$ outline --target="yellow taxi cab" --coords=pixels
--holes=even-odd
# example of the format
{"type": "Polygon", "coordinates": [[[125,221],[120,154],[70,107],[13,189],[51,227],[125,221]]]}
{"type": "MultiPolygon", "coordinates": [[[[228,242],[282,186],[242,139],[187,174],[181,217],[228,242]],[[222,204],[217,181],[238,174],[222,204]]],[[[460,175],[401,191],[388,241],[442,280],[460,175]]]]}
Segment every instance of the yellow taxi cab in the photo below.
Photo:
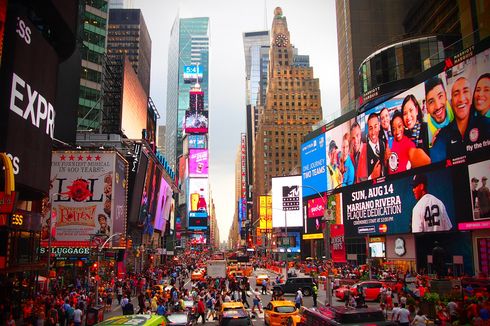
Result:
{"type": "Polygon", "coordinates": [[[204,280],[205,270],[203,269],[198,269],[194,271],[193,271],[191,275],[191,280],[194,281],[202,281],[204,280]]]}
{"type": "Polygon", "coordinates": [[[294,302],[287,300],[280,300],[276,301],[270,301],[268,305],[264,309],[264,324],[270,326],[292,325],[299,317],[299,310],[295,306],[294,302]]]}
{"type": "Polygon", "coordinates": [[[220,310],[217,312],[220,319],[223,314],[223,312],[233,310],[244,310],[245,312],[245,308],[242,302],[223,302],[221,305],[220,310]]]}
{"type": "Polygon", "coordinates": [[[269,276],[265,274],[259,274],[256,278],[256,286],[258,287],[262,286],[262,282],[264,279],[266,280],[268,285],[270,285],[269,278],[269,276]]]}
{"type": "Polygon", "coordinates": [[[239,270],[233,270],[228,273],[228,278],[231,279],[239,277],[243,277],[244,275],[243,271],[239,270]]]}

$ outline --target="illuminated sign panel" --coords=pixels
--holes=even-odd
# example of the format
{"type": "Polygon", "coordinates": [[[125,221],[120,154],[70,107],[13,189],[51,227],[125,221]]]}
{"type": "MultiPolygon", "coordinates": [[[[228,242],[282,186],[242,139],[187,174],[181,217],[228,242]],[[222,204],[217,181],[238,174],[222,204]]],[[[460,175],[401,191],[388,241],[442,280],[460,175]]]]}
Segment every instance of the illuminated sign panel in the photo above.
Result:
{"type": "Polygon", "coordinates": [[[301,176],[280,177],[272,177],[272,228],[289,226],[288,227],[303,227],[303,214],[302,195],[301,176]]]}

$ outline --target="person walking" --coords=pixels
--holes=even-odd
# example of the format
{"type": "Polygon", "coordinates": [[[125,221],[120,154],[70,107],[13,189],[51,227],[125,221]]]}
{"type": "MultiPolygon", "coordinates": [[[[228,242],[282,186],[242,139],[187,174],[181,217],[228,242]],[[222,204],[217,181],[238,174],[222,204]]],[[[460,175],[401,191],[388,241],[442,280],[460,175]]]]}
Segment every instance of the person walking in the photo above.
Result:
{"type": "Polygon", "coordinates": [[[316,283],[314,283],[312,289],[313,305],[313,307],[317,307],[318,288],[316,283]]]}
{"type": "Polygon", "coordinates": [[[204,299],[201,297],[197,305],[197,310],[198,316],[196,320],[196,324],[199,320],[199,317],[203,318],[202,319],[202,324],[205,324],[206,320],[205,311],[206,313],[206,308],[204,303],[204,299]]]}
{"type": "Polygon", "coordinates": [[[260,313],[262,313],[263,312],[261,306],[261,299],[260,294],[257,288],[256,287],[254,292],[253,290],[253,304],[252,309],[251,311],[253,315],[255,312],[255,311],[256,306],[260,313]]]}
{"type": "Polygon", "coordinates": [[[242,286],[241,291],[241,300],[245,307],[250,308],[250,305],[249,305],[247,297],[249,296],[246,291],[245,286],[242,286]]]}
{"type": "Polygon", "coordinates": [[[81,326],[83,313],[79,306],[77,306],[73,313],[73,317],[74,325],[77,326],[81,326]]]}
{"type": "Polygon", "coordinates": [[[300,309],[303,303],[303,296],[301,290],[298,290],[295,297],[295,305],[297,309],[300,309]]]}
{"type": "Polygon", "coordinates": [[[409,326],[409,325],[411,321],[411,316],[410,312],[405,306],[405,304],[401,304],[401,308],[399,310],[397,314],[397,320],[400,326],[409,326]]]}

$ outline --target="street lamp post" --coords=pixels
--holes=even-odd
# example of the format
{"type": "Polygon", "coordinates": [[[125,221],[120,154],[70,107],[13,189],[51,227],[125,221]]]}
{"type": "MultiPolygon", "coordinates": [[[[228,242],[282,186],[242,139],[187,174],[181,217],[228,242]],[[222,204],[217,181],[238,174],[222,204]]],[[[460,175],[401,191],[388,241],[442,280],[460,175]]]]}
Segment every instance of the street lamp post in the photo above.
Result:
{"type": "MultiPolygon", "coordinates": [[[[116,236],[120,236],[124,234],[121,233],[114,233],[105,240],[105,242],[99,247],[98,245],[97,252],[97,276],[95,286],[95,301],[97,306],[99,303],[99,291],[98,287],[99,283],[98,278],[99,277],[98,273],[100,261],[100,257],[102,250],[109,241],[116,236]]],[[[101,234],[97,234],[94,236],[98,236],[101,234]]]]}

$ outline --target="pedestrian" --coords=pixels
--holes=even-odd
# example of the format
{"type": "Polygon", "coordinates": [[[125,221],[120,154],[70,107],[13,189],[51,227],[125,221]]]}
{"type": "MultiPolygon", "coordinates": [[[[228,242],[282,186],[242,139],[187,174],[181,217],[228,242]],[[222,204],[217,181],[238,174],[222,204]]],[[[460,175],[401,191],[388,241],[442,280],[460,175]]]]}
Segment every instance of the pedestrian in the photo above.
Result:
{"type": "Polygon", "coordinates": [[[397,314],[397,320],[399,325],[402,326],[407,326],[409,325],[411,321],[411,317],[410,312],[405,306],[406,305],[402,303],[400,308],[397,314]]]}
{"type": "Polygon", "coordinates": [[[73,321],[75,326],[81,326],[83,313],[79,306],[77,306],[73,313],[73,321]]]}
{"type": "Polygon", "coordinates": [[[295,307],[298,309],[300,309],[303,303],[303,298],[301,290],[298,290],[295,297],[295,307]]]}
{"type": "Polygon", "coordinates": [[[348,307],[350,303],[350,300],[352,295],[350,290],[350,286],[348,284],[345,291],[344,289],[344,295],[345,307],[348,307]]]}
{"type": "Polygon", "coordinates": [[[392,309],[391,320],[392,321],[397,322],[398,318],[398,313],[400,310],[399,303],[397,302],[394,303],[394,308],[392,309]]]}
{"type": "Polygon", "coordinates": [[[312,287],[313,306],[313,307],[317,307],[318,288],[316,283],[314,283],[312,287]]]}
{"type": "Polygon", "coordinates": [[[246,291],[244,286],[242,286],[241,291],[241,300],[245,307],[250,308],[250,305],[249,305],[247,297],[249,296],[246,291]]]}
{"type": "Polygon", "coordinates": [[[138,314],[142,314],[144,309],[146,305],[145,304],[145,294],[144,296],[143,292],[140,292],[138,296],[138,303],[139,309],[138,314]]]}
{"type": "Polygon", "coordinates": [[[203,318],[202,319],[202,324],[205,324],[206,319],[205,316],[206,309],[203,298],[201,297],[199,300],[197,307],[198,318],[196,320],[196,324],[199,320],[199,317],[203,318]]]}
{"type": "Polygon", "coordinates": [[[428,318],[424,315],[422,310],[420,309],[419,309],[416,315],[413,320],[412,319],[411,325],[416,326],[424,326],[427,324],[428,320],[428,318]]]}
{"type": "Polygon", "coordinates": [[[262,294],[266,295],[267,293],[267,280],[264,278],[262,281],[261,286],[262,284],[262,289],[261,294],[262,294]]]}
{"type": "Polygon", "coordinates": [[[252,314],[254,314],[255,308],[256,306],[260,313],[262,313],[261,303],[261,299],[260,294],[257,288],[255,288],[255,290],[253,293],[253,302],[252,311],[251,309],[252,314]]]}

